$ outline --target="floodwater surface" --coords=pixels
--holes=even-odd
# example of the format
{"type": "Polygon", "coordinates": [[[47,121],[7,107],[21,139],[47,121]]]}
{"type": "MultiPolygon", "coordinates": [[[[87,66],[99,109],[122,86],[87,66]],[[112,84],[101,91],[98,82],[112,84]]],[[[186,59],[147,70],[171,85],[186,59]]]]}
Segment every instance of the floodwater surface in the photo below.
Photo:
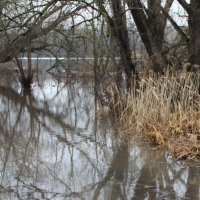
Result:
{"type": "Polygon", "coordinates": [[[199,165],[191,165],[174,160],[168,155],[160,150],[156,150],[149,147],[138,145],[133,141],[127,140],[114,124],[112,120],[104,114],[99,115],[99,110],[95,99],[93,85],[90,83],[79,81],[66,84],[53,79],[48,78],[38,83],[33,84],[32,95],[21,92],[18,88],[10,88],[0,85],[0,199],[20,199],[24,200],[34,199],[73,200],[77,199],[86,200],[140,200],[147,199],[151,200],[158,199],[168,200],[173,199],[189,199],[193,200],[200,199],[200,174],[199,165]]]}

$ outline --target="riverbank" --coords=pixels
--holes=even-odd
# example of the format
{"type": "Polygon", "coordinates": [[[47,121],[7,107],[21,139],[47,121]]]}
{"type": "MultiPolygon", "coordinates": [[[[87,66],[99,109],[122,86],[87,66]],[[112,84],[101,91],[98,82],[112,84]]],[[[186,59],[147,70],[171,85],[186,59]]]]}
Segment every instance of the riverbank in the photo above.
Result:
{"type": "Polygon", "coordinates": [[[123,128],[124,132],[130,135],[137,133],[142,138],[148,141],[154,145],[159,145],[166,149],[175,157],[179,159],[185,159],[200,160],[200,96],[199,92],[200,84],[200,75],[188,74],[183,77],[176,78],[172,76],[168,76],[156,78],[155,77],[147,78],[141,80],[138,88],[133,90],[128,95],[118,91],[116,86],[113,84],[110,88],[110,94],[113,95],[110,104],[114,113],[118,118],[123,128]]]}

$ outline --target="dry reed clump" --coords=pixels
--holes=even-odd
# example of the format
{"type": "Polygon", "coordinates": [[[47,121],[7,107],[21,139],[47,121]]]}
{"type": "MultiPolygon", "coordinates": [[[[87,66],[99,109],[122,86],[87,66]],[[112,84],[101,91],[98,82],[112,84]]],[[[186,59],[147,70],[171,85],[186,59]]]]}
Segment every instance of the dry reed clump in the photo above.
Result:
{"type": "Polygon", "coordinates": [[[164,77],[153,77],[140,80],[139,86],[138,88],[127,94],[118,90],[116,86],[112,85],[109,90],[112,97],[110,103],[112,109],[115,115],[118,116],[120,121],[123,126],[124,130],[133,133],[141,133],[142,137],[148,138],[151,141],[156,145],[161,145],[168,148],[177,158],[186,158],[193,159],[195,158],[200,159],[200,96],[199,92],[200,86],[200,76],[192,74],[188,74],[183,77],[176,78],[168,75],[164,77]]]}

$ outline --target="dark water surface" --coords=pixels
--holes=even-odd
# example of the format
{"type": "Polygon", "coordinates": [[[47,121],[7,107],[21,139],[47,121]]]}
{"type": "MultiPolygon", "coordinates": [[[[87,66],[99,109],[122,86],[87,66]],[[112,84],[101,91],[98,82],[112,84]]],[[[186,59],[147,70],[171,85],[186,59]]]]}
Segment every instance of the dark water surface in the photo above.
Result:
{"type": "Polygon", "coordinates": [[[28,95],[20,93],[20,89],[13,89],[0,86],[0,199],[28,199],[83,200],[110,200],[153,199],[189,199],[193,200],[200,199],[200,173],[199,166],[185,164],[177,161],[173,161],[169,156],[157,150],[137,145],[132,141],[127,142],[125,138],[117,130],[110,119],[104,115],[97,116],[98,109],[95,105],[94,90],[92,84],[79,81],[72,84],[65,84],[52,79],[43,79],[45,80],[33,85],[32,95],[28,95]]]}

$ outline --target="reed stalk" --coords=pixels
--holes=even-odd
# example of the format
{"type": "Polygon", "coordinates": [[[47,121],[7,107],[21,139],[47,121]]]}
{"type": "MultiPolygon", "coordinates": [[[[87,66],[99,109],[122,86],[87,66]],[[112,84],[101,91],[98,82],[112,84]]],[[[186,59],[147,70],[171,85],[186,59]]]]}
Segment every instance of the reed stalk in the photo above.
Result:
{"type": "Polygon", "coordinates": [[[138,86],[132,89],[132,91],[127,94],[118,90],[115,84],[112,84],[109,89],[111,98],[110,103],[110,107],[119,120],[123,128],[124,132],[128,132],[130,134],[138,134],[152,142],[153,144],[165,147],[177,158],[200,159],[200,96],[199,92],[200,86],[200,75],[187,74],[183,76],[176,77],[168,75],[160,77],[153,76],[151,77],[141,79],[138,86]]]}

